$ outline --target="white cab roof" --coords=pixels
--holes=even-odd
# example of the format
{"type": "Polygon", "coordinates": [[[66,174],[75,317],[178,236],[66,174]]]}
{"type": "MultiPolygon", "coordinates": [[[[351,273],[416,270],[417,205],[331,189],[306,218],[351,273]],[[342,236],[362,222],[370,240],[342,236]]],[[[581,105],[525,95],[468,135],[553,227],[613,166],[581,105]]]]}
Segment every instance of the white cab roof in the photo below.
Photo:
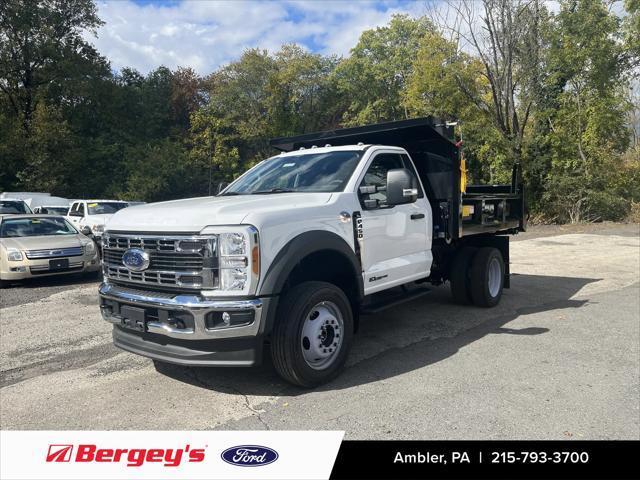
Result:
{"type": "Polygon", "coordinates": [[[405,150],[399,147],[395,146],[364,144],[359,144],[355,145],[331,146],[326,147],[326,146],[314,148],[309,148],[294,150],[287,152],[282,152],[279,156],[294,156],[310,154],[326,153],[340,151],[363,151],[371,147],[397,150],[404,152],[405,150]]]}

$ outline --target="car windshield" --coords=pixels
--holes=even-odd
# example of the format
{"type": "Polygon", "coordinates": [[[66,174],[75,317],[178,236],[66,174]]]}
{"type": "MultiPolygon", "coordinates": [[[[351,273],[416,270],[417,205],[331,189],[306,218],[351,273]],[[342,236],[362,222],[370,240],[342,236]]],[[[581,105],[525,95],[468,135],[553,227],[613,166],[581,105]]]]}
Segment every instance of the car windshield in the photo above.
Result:
{"type": "Polygon", "coordinates": [[[222,195],[242,195],[268,193],[307,192],[337,192],[344,189],[362,155],[362,151],[334,151],[332,152],[279,156],[266,160],[248,172],[229,187],[222,195]]]}
{"type": "Polygon", "coordinates": [[[128,204],[124,202],[89,202],[87,205],[89,215],[106,214],[112,214],[128,206],[128,204]]]}
{"type": "Polygon", "coordinates": [[[27,214],[32,213],[26,203],[21,201],[11,200],[0,200],[0,214],[27,214]]]}
{"type": "Polygon", "coordinates": [[[40,212],[40,213],[58,215],[67,215],[67,213],[69,209],[68,207],[41,207],[40,212]]]}
{"type": "Polygon", "coordinates": [[[59,217],[24,217],[20,218],[4,218],[0,226],[0,237],[4,238],[46,236],[71,235],[78,234],[77,230],[63,218],[59,217]]]}

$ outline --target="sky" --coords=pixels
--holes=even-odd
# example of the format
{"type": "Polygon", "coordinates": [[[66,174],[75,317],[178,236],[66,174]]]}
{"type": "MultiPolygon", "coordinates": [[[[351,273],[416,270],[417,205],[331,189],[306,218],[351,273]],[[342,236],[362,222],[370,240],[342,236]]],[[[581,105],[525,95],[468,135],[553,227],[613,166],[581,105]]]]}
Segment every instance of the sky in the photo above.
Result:
{"type": "Polygon", "coordinates": [[[98,51],[109,59],[114,70],[132,66],[144,74],[161,65],[174,69],[179,66],[190,67],[200,74],[210,73],[220,66],[237,59],[245,49],[256,47],[276,52],[282,44],[295,42],[311,52],[325,54],[348,55],[362,31],[386,24],[393,14],[405,13],[418,17],[427,11],[427,0],[374,0],[328,1],[316,0],[248,1],[243,0],[223,1],[197,0],[97,0],[98,14],[106,24],[97,31],[97,38],[87,32],[87,39],[97,47],[98,51]]]}

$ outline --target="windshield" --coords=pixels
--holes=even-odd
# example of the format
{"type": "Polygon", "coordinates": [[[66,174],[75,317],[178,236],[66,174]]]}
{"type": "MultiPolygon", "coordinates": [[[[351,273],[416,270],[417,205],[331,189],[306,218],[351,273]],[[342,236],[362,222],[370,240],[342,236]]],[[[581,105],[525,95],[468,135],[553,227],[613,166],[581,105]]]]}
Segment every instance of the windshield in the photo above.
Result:
{"type": "Polygon", "coordinates": [[[41,207],[40,209],[40,213],[58,215],[67,215],[67,213],[69,209],[68,207],[41,207]]]}
{"type": "Polygon", "coordinates": [[[25,202],[21,201],[11,200],[0,200],[0,214],[27,214],[32,213],[28,206],[25,202]]]}
{"type": "Polygon", "coordinates": [[[325,153],[278,156],[264,161],[235,182],[225,191],[222,195],[237,195],[267,193],[296,192],[337,192],[344,189],[361,157],[362,151],[335,151],[325,153]]]}
{"type": "Polygon", "coordinates": [[[87,204],[88,210],[88,215],[107,214],[112,214],[128,206],[128,204],[124,202],[92,202],[87,204]]]}
{"type": "Polygon", "coordinates": [[[60,217],[25,217],[20,218],[5,218],[0,225],[0,238],[44,236],[73,235],[78,233],[73,226],[64,219],[60,217]]]}

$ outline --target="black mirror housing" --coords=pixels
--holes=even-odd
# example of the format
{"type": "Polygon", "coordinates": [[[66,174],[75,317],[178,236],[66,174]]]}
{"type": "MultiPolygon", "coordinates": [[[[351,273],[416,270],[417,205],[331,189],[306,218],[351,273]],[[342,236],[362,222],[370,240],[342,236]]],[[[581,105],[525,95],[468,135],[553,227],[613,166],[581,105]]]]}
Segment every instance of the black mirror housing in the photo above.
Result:
{"type": "Polygon", "coordinates": [[[392,169],[387,172],[387,180],[386,193],[387,199],[386,203],[390,206],[411,203],[415,202],[418,197],[418,183],[416,177],[406,168],[392,169]]]}
{"type": "Polygon", "coordinates": [[[88,236],[92,236],[92,232],[90,227],[86,225],[82,227],[81,232],[83,235],[88,236]]]}

